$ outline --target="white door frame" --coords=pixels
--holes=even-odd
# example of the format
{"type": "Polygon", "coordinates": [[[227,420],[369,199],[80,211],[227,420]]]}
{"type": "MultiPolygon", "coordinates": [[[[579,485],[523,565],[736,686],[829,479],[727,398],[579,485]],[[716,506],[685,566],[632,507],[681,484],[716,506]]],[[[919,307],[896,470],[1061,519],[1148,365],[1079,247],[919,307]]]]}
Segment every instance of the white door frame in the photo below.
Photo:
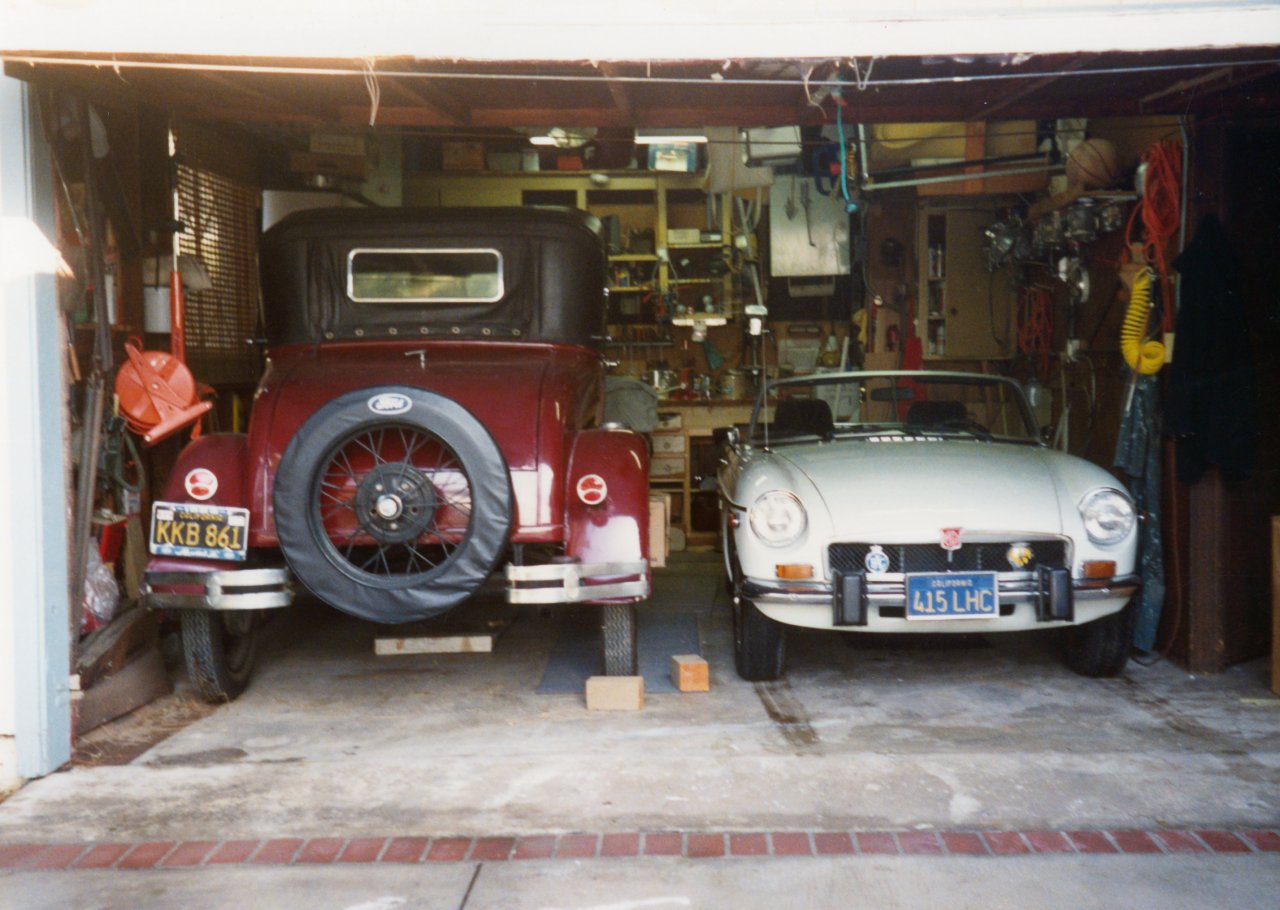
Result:
{"type": "MultiPolygon", "coordinates": [[[[0,277],[0,481],[0,781],[44,776],[69,761],[71,750],[70,631],[68,604],[68,495],[64,433],[64,349],[55,278],[32,257],[30,274],[15,274],[8,266],[0,277]]],[[[26,83],[0,75],[0,216],[34,223],[47,238],[55,239],[51,159],[34,112],[34,98],[26,83]]]]}

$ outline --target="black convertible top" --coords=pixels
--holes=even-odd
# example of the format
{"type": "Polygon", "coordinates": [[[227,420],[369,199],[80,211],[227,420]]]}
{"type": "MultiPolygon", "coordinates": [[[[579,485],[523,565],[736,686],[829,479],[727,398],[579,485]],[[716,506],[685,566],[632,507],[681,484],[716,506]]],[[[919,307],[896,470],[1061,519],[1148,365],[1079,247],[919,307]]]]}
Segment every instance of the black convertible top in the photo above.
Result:
{"type": "Polygon", "coordinates": [[[294,213],[273,226],[262,238],[260,263],[267,335],[271,344],[314,343],[329,340],[379,340],[437,336],[565,343],[597,347],[605,333],[606,257],[598,219],[586,212],[565,209],[477,208],[321,208],[294,213]],[[347,261],[352,249],[495,249],[502,255],[504,294],[494,303],[356,303],[347,294],[347,261]]]}

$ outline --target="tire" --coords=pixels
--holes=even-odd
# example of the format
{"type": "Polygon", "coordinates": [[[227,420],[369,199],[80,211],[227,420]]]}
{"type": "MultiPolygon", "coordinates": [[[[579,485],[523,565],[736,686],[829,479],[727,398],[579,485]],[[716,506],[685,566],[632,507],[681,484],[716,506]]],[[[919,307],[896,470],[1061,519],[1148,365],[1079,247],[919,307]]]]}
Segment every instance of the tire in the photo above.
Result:
{"type": "Polygon", "coordinates": [[[255,669],[258,647],[260,618],[256,613],[239,611],[225,614],[207,610],[182,610],[179,615],[184,658],[190,680],[204,700],[211,703],[231,702],[244,691],[255,669]]]}
{"type": "Polygon", "coordinates": [[[733,613],[735,667],[740,677],[751,682],[776,680],[783,674],[785,667],[785,627],[761,613],[757,607],[741,595],[742,572],[737,556],[732,530],[725,524],[725,582],[730,597],[733,613]]]}
{"type": "Polygon", "coordinates": [[[496,443],[480,421],[455,401],[429,391],[405,386],[387,386],[349,392],[320,407],[298,430],[287,447],[276,474],[273,501],[280,546],[294,575],[321,600],[353,616],[385,623],[398,623],[435,617],[469,598],[491,574],[508,542],[513,516],[509,469],[496,443]],[[386,414],[388,401],[397,409],[392,417],[386,414]]]}
{"type": "Polygon", "coordinates": [[[601,606],[602,649],[605,676],[637,676],[638,657],[635,604],[605,604],[601,606]]]}
{"type": "Polygon", "coordinates": [[[1065,662],[1070,669],[1083,676],[1095,678],[1113,677],[1119,675],[1127,664],[1131,648],[1136,614],[1134,606],[1131,602],[1118,612],[1068,630],[1065,651],[1065,662]]]}
{"type": "Polygon", "coordinates": [[[734,605],[734,629],[735,663],[738,674],[743,679],[751,682],[776,680],[783,674],[785,665],[785,630],[783,626],[763,614],[753,603],[739,597],[734,605]]]}

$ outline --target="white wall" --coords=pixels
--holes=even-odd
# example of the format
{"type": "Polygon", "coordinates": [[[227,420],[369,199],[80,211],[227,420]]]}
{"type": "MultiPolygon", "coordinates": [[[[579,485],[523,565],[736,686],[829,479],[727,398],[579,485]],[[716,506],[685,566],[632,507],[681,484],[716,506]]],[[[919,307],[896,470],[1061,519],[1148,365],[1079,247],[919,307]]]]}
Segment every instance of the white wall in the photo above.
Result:
{"type": "Polygon", "coordinates": [[[63,454],[63,348],[50,249],[40,236],[53,237],[52,176],[25,84],[0,75],[0,243],[0,381],[0,574],[0,788],[7,788],[17,779],[45,775],[69,760],[71,746],[67,572],[67,495],[63,454]],[[17,252],[18,238],[34,241],[33,247],[17,252]]]}

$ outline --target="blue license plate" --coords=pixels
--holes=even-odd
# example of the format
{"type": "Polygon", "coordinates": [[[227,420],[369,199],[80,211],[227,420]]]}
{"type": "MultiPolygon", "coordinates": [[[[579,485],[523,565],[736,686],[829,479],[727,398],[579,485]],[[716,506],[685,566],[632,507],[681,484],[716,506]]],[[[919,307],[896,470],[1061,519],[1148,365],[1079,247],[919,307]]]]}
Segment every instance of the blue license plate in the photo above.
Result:
{"type": "Polygon", "coordinates": [[[933,574],[908,574],[906,580],[906,619],[911,620],[939,620],[993,618],[999,616],[996,573],[937,573],[933,574]]]}

